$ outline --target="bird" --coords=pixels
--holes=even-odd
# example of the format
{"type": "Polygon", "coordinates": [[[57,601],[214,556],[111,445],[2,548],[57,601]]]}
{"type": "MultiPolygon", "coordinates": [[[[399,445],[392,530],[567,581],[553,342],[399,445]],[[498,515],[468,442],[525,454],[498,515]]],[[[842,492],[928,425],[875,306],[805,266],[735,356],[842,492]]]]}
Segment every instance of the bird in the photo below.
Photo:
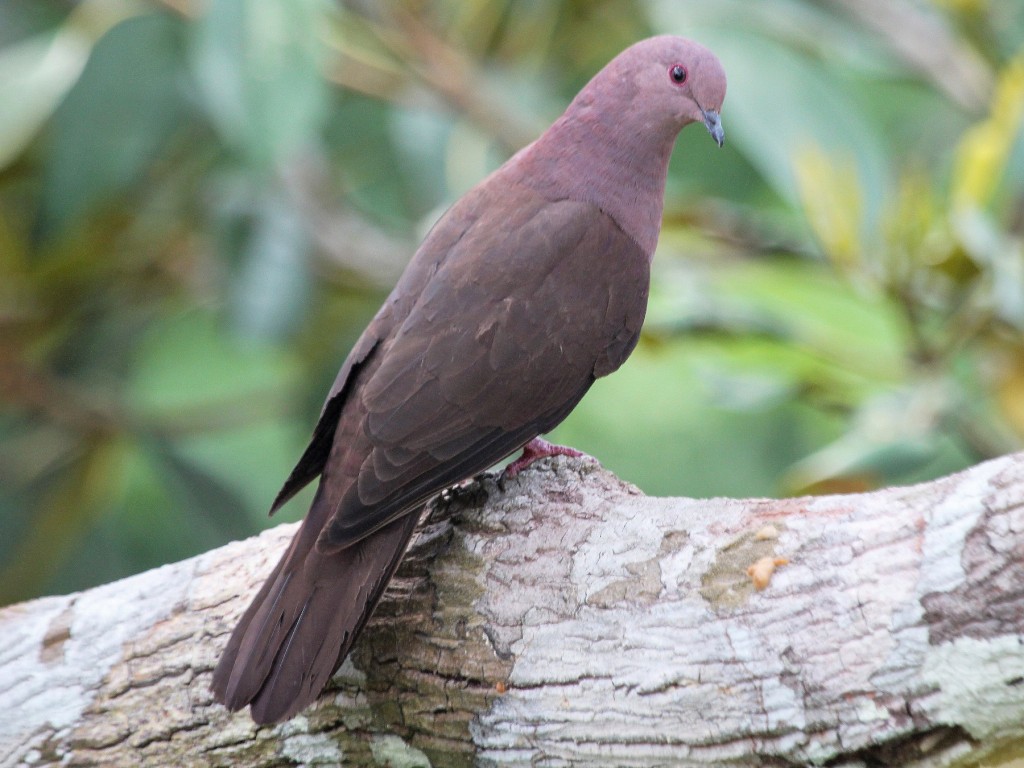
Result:
{"type": "Polygon", "coordinates": [[[513,472],[541,456],[568,451],[541,439],[573,410],[595,380],[618,369],[636,346],[647,307],[651,263],[660,231],[669,159],[680,130],[690,123],[702,123],[719,147],[725,142],[720,113],[727,89],[724,67],[711,51],[693,40],[661,34],[638,42],[618,54],[586,84],[561,115],[546,131],[456,201],[429,231],[386,300],[352,348],[329,392],[307,447],[271,505],[271,515],[309,483],[319,478],[313,501],[294,538],[235,627],[215,669],[211,687],[215,700],[235,712],[247,706],[258,725],[288,720],[312,703],[344,661],[401,561],[426,503],[435,495],[476,476],[523,449],[513,472]]]}

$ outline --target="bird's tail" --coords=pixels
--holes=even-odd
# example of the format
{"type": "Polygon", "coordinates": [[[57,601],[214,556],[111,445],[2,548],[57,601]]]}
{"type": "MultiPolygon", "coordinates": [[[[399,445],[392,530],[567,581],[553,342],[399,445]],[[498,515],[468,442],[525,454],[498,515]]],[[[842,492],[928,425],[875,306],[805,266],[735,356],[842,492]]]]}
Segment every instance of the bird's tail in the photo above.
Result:
{"type": "Polygon", "coordinates": [[[212,688],[215,699],[234,711],[251,704],[251,716],[257,724],[279,722],[292,717],[316,699],[326,683],[341,664],[368,619],[401,560],[420,515],[414,512],[402,517],[340,552],[324,555],[314,548],[319,528],[309,523],[317,515],[309,515],[283,556],[235,628],[213,676],[212,688]]]}

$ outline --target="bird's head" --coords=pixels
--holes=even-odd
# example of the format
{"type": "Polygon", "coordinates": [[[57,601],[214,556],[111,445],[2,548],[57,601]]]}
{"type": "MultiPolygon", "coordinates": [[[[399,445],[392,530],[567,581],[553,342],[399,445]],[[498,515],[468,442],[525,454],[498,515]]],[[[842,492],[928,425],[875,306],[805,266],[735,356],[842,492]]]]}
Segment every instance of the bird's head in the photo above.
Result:
{"type": "Polygon", "coordinates": [[[590,202],[607,214],[651,256],[654,251],[660,229],[669,160],[679,131],[691,122],[702,122],[720,147],[725,141],[720,112],[727,88],[723,66],[709,50],[696,42],[675,36],[659,36],[640,41],[617,56],[590,80],[555,123],[539,139],[512,158],[499,172],[537,189],[550,199],[570,199],[590,202]]]}
{"type": "Polygon", "coordinates": [[[718,145],[723,146],[724,136],[720,115],[726,92],[726,75],[717,57],[705,47],[691,40],[669,35],[662,35],[641,41],[622,52],[605,68],[592,85],[615,94],[617,98],[607,99],[608,104],[617,102],[624,111],[620,119],[657,130],[676,132],[691,122],[702,122],[718,145]]]}

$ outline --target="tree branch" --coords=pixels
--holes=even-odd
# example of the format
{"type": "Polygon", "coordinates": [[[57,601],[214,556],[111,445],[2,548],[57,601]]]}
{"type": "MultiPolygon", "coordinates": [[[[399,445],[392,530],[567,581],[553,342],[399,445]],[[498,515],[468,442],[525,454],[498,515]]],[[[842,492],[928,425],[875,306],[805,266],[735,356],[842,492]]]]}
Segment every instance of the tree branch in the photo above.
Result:
{"type": "Polygon", "coordinates": [[[1019,453],[925,485],[860,495],[777,500],[650,499],[594,465],[561,458],[539,463],[506,486],[491,476],[435,503],[416,542],[366,633],[319,703],[287,724],[257,729],[245,712],[231,715],[211,701],[208,679],[228,632],[294,531],[293,525],[87,592],[11,606],[0,611],[0,765],[420,765],[947,766],[1005,759],[1024,750],[1024,456],[1019,453]]]}

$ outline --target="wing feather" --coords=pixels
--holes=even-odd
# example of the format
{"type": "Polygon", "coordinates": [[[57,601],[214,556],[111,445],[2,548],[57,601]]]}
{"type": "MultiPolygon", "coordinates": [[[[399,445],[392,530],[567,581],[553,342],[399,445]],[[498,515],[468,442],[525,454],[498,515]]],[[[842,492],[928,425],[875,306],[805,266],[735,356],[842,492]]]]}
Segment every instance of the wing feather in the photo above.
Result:
{"type": "Polygon", "coordinates": [[[362,430],[367,443],[354,478],[317,545],[324,552],[345,548],[452,484],[480,472],[556,425],[587,391],[610,344],[622,345],[621,336],[634,345],[646,305],[649,262],[646,255],[597,207],[574,201],[550,202],[536,199],[531,215],[510,225],[482,216],[458,242],[456,252],[448,254],[381,353],[381,363],[368,375],[356,396],[363,413],[362,430]],[[480,279],[495,272],[508,273],[503,279],[480,279]]]}

